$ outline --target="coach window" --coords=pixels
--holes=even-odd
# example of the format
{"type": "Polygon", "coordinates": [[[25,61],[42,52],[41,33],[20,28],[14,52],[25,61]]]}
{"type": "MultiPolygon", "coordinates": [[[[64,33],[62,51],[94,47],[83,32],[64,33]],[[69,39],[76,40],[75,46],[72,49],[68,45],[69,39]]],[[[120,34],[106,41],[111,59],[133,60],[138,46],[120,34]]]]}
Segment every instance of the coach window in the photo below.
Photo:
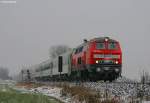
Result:
{"type": "Polygon", "coordinates": [[[44,70],[46,70],[50,69],[50,65],[48,63],[46,66],[45,64],[44,70]]]}
{"type": "Polygon", "coordinates": [[[105,43],[96,43],[96,49],[105,49],[105,43]]]}
{"type": "Polygon", "coordinates": [[[58,66],[57,65],[56,61],[54,61],[53,66],[54,68],[58,66]]]}
{"type": "Polygon", "coordinates": [[[53,67],[53,63],[51,61],[50,66],[51,70],[53,67]]]}
{"type": "Polygon", "coordinates": [[[43,66],[40,66],[40,71],[43,71],[44,67],[43,69],[43,66]]]}

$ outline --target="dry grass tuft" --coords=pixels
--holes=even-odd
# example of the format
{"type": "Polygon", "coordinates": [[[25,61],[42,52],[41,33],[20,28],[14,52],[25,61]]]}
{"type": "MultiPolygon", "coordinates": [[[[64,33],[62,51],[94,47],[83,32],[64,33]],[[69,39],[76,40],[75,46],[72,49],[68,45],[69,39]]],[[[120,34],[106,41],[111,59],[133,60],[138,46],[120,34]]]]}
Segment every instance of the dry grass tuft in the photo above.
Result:
{"type": "Polygon", "coordinates": [[[114,100],[102,100],[102,98],[101,94],[93,91],[88,88],[83,87],[79,86],[72,86],[72,87],[66,84],[62,86],[62,96],[68,96],[68,95],[74,98],[74,99],[80,101],[78,102],[83,102],[84,101],[86,103],[120,103],[114,100]]]}

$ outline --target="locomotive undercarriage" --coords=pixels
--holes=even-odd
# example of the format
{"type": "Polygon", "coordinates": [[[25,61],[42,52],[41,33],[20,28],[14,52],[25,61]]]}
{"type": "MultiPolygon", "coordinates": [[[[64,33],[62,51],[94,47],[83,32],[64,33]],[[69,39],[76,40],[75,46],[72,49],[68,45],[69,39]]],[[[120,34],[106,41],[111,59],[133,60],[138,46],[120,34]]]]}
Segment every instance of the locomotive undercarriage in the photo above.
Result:
{"type": "Polygon", "coordinates": [[[121,71],[122,73],[121,66],[122,65],[97,65],[99,64],[95,65],[96,64],[92,65],[89,65],[87,66],[89,74],[89,78],[93,78],[91,79],[98,81],[96,80],[101,80],[108,81],[106,80],[112,81],[116,79],[120,76],[121,76],[121,71]]]}
{"type": "Polygon", "coordinates": [[[120,76],[121,76],[121,65],[102,65],[104,66],[98,65],[89,65],[87,66],[85,67],[87,68],[80,70],[76,71],[72,71],[70,78],[71,80],[75,80],[88,81],[97,81],[101,80],[108,81],[106,80],[111,81],[112,81],[116,79],[120,76]]]}
{"type": "Polygon", "coordinates": [[[38,80],[47,81],[45,80],[54,81],[95,81],[93,82],[102,80],[106,81],[110,81],[110,82],[116,79],[120,76],[121,76],[121,65],[97,65],[93,64],[95,65],[88,65],[85,67],[79,70],[80,69],[76,69],[76,70],[71,72],[71,75],[65,74],[60,74],[51,76],[53,77],[47,76],[49,77],[45,77],[35,78],[38,80]]]}

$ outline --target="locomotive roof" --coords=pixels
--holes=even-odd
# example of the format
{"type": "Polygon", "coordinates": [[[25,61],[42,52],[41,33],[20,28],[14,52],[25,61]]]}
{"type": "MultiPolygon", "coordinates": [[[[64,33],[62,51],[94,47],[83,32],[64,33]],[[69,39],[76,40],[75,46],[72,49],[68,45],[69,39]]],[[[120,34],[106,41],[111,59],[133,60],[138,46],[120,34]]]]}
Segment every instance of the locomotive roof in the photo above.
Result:
{"type": "Polygon", "coordinates": [[[96,41],[99,42],[104,42],[106,38],[107,40],[108,38],[108,42],[117,42],[117,41],[108,37],[98,37],[100,38],[95,38],[90,40],[90,42],[96,41]]]}
{"type": "Polygon", "coordinates": [[[115,40],[108,37],[97,37],[99,38],[94,38],[88,41],[83,43],[76,47],[77,48],[82,47],[80,46],[85,46],[87,44],[91,42],[104,42],[106,38],[107,40],[108,38],[108,42],[119,42],[115,40]]]}

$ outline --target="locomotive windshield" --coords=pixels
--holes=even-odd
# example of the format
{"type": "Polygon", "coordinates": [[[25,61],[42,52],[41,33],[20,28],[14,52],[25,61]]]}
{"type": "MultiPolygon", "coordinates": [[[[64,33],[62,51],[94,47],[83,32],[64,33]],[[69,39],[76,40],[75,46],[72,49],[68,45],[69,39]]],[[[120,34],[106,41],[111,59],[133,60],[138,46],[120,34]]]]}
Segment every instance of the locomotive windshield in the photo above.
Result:
{"type": "Polygon", "coordinates": [[[108,49],[117,49],[118,47],[116,42],[112,42],[108,43],[108,49]]]}
{"type": "Polygon", "coordinates": [[[105,49],[105,43],[96,43],[96,49],[105,49]]]}
{"type": "Polygon", "coordinates": [[[107,47],[105,43],[96,43],[96,49],[107,49],[105,48],[110,49],[116,50],[117,48],[118,50],[118,44],[115,42],[109,42],[107,45],[107,47]]]}

